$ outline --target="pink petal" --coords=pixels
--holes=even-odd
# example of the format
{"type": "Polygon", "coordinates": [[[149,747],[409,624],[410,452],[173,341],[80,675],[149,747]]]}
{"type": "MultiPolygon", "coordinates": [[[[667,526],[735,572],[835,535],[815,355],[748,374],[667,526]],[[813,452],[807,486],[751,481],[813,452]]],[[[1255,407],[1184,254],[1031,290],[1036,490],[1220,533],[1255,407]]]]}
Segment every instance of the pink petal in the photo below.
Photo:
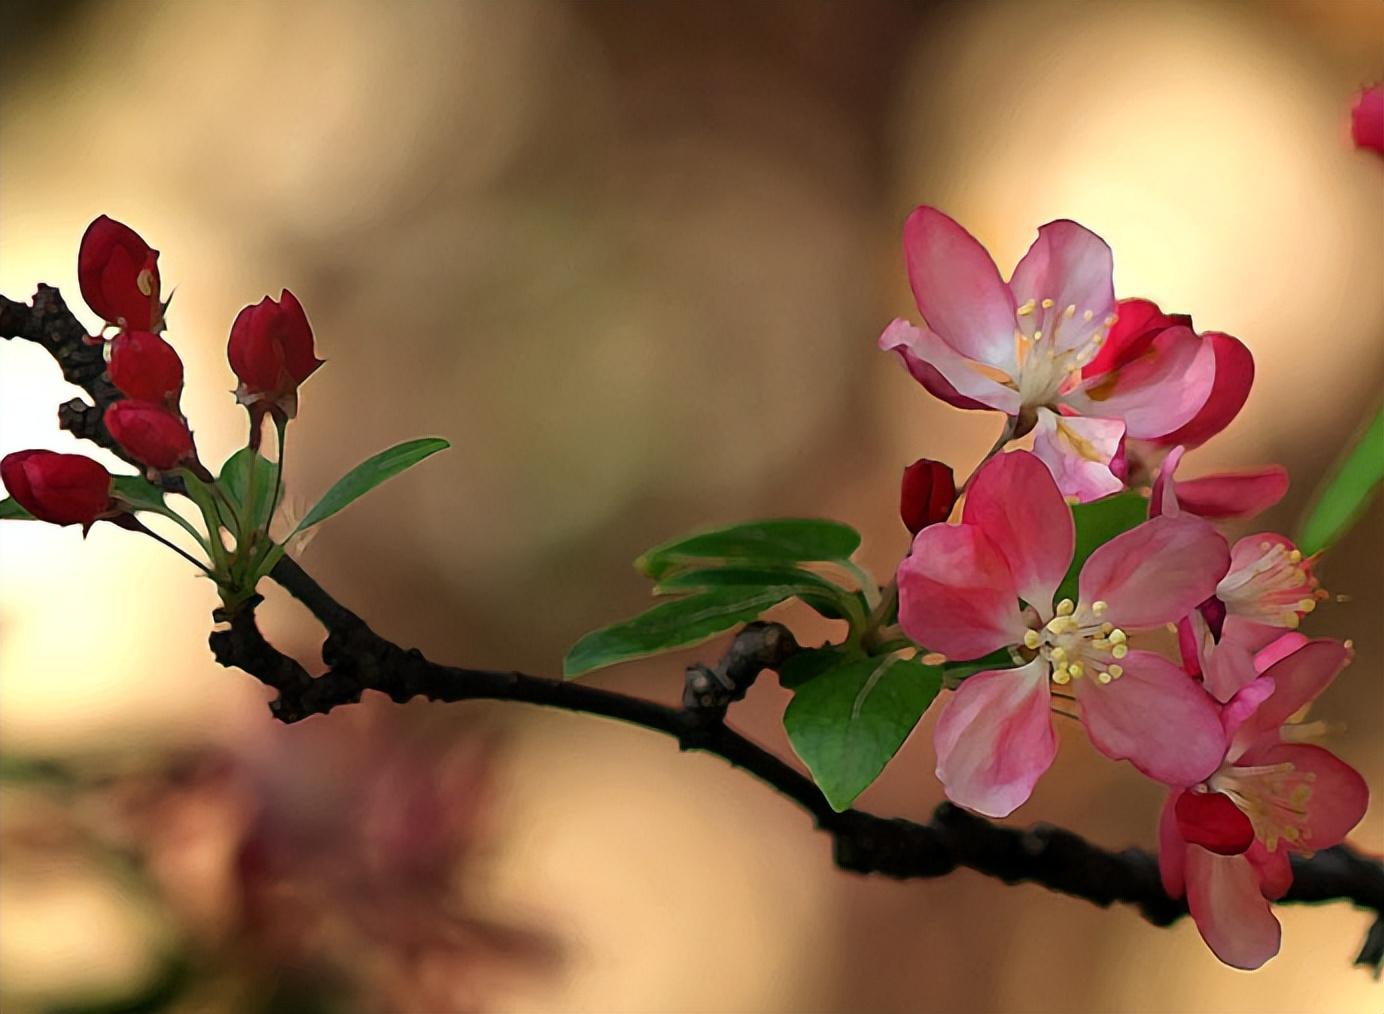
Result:
{"type": "MultiPolygon", "coordinates": [[[[1228,741],[1233,740],[1239,730],[1259,709],[1265,700],[1275,692],[1276,687],[1272,678],[1261,676],[1243,687],[1227,701],[1221,711],[1221,719],[1224,732],[1228,741]]],[[[1236,756],[1232,748],[1232,759],[1236,756]]]]}
{"type": "Polygon", "coordinates": [[[1057,751],[1057,740],[1051,725],[1048,663],[1038,658],[1021,668],[977,673],[964,681],[944,711],[935,730],[936,774],[953,802],[990,817],[1005,817],[1028,799],[1038,778],[1050,767],[1057,751]]]}
{"type": "Polygon", "coordinates": [[[1251,518],[1279,502],[1287,492],[1289,481],[1287,471],[1280,466],[1275,465],[1256,470],[1234,473],[1221,473],[1175,483],[1176,495],[1185,511],[1210,519],[1235,518],[1251,518]]]}
{"type": "Polygon", "coordinates": [[[1245,854],[1259,876],[1261,893],[1269,900],[1276,900],[1286,894],[1292,885],[1293,875],[1287,849],[1282,847],[1270,851],[1260,842],[1256,840],[1250,847],[1245,854]]]}
{"type": "Polygon", "coordinates": [[[1255,832],[1250,820],[1228,796],[1220,792],[1194,792],[1185,790],[1177,798],[1174,809],[1180,835],[1190,844],[1199,846],[1219,855],[1238,855],[1244,853],[1255,840],[1255,832]]]}
{"type": "Polygon", "coordinates": [[[1052,597],[1071,563],[1074,547],[1074,526],[1072,516],[1050,472],[1038,458],[1025,450],[999,454],[986,463],[971,481],[963,509],[962,521],[983,531],[1005,559],[1019,597],[1036,608],[1045,620],[1051,617],[1052,597]]]}
{"type": "Polygon", "coordinates": [[[1124,435],[1124,424],[1118,420],[1078,417],[1061,417],[1046,408],[1038,408],[1034,452],[1050,470],[1062,495],[1084,503],[1121,491],[1124,487],[1123,481],[1115,475],[1112,467],[1124,435]]]}
{"type": "Polygon", "coordinates": [[[1302,838],[1294,844],[1310,851],[1317,851],[1340,843],[1363,817],[1368,805],[1369,789],[1360,774],[1329,751],[1313,744],[1275,744],[1246,757],[1243,762],[1257,765],[1291,763],[1296,773],[1311,776],[1310,792],[1305,805],[1307,812],[1302,838]]]}
{"type": "Polygon", "coordinates": [[[1185,870],[1188,847],[1179,830],[1175,809],[1175,804],[1182,790],[1174,790],[1167,795],[1160,814],[1158,859],[1161,883],[1166,893],[1173,898],[1181,897],[1185,892],[1185,870]]]}
{"type": "Polygon", "coordinates": [[[1156,517],[1124,533],[1097,549],[1084,564],[1079,579],[1080,601],[1087,606],[1101,599],[1108,604],[1105,619],[1119,627],[1140,628],[1176,621],[1211,596],[1229,567],[1229,549],[1224,539],[1204,520],[1183,515],[1156,517]]]}
{"type": "Polygon", "coordinates": [[[1277,953],[1280,945],[1281,929],[1260,889],[1258,875],[1249,860],[1243,856],[1219,856],[1200,848],[1188,848],[1186,876],[1189,908],[1203,939],[1221,961],[1233,967],[1249,970],[1258,968],[1277,953]]]}
{"type": "Polygon", "coordinates": [[[1109,246],[1096,234],[1072,221],[1060,220],[1039,227],[1038,237],[1016,267],[1009,285],[1017,304],[1034,303],[1033,311],[1019,318],[1019,327],[1031,337],[1036,329],[1054,337],[1058,351],[1077,349],[1086,344],[1094,333],[1104,328],[1106,319],[1115,311],[1112,256],[1109,246]],[[1070,316],[1065,312],[1069,306],[1075,308],[1070,316]],[[1051,305],[1045,308],[1041,303],[1050,299],[1051,305]]]}
{"type": "Polygon", "coordinates": [[[1254,652],[1258,646],[1258,637],[1253,635],[1253,625],[1246,625],[1235,617],[1227,617],[1220,642],[1213,642],[1204,626],[1198,628],[1199,613],[1189,618],[1193,630],[1204,630],[1200,643],[1201,652],[1200,659],[1202,674],[1207,690],[1220,701],[1225,702],[1242,689],[1254,682],[1259,672],[1256,666],[1254,652]]]}
{"type": "Polygon", "coordinates": [[[1255,658],[1255,665],[1258,672],[1262,673],[1281,660],[1308,643],[1310,639],[1297,631],[1285,633],[1256,653],[1255,658]]]}
{"type": "Polygon", "coordinates": [[[1340,642],[1329,639],[1315,639],[1278,661],[1264,672],[1264,677],[1272,680],[1276,691],[1260,706],[1252,719],[1253,729],[1258,732],[1275,731],[1294,714],[1321,694],[1350,660],[1350,651],[1340,642]]]}
{"type": "Polygon", "coordinates": [[[1127,364],[1142,355],[1160,332],[1171,326],[1192,327],[1192,320],[1188,315],[1163,313],[1156,303],[1143,299],[1121,299],[1116,306],[1117,319],[1100,350],[1081,372],[1084,378],[1095,377],[1127,364]]]}
{"type": "Polygon", "coordinates": [[[897,319],[882,333],[878,343],[881,350],[897,352],[912,375],[934,395],[960,408],[989,408],[1012,414],[1018,413],[1020,403],[1018,392],[979,372],[975,362],[962,356],[926,327],[915,327],[905,320],[897,319]]]}
{"type": "Polygon", "coordinates": [[[1158,443],[1166,445],[1181,444],[1193,449],[1227,427],[1247,401],[1255,374],[1254,361],[1251,353],[1237,338],[1220,332],[1210,332],[1201,336],[1203,342],[1211,346],[1215,357],[1214,378],[1211,390],[1203,406],[1191,420],[1173,432],[1157,438],[1158,443]]]}
{"type": "Polygon", "coordinates": [[[1149,517],[1181,514],[1181,509],[1176,492],[1177,485],[1174,480],[1175,472],[1185,452],[1185,448],[1179,446],[1173,448],[1167,455],[1156,473],[1151,492],[1149,510],[1149,517]]]}
{"type": "Polygon", "coordinates": [[[939,525],[924,528],[915,538],[911,555],[901,562],[897,574],[900,601],[898,618],[905,631],[916,642],[953,659],[972,659],[1022,640],[1027,628],[1018,605],[1018,593],[1003,555],[978,528],[968,525],[939,525]]]}
{"type": "Polygon", "coordinates": [[[1356,147],[1373,150],[1384,155],[1384,86],[1375,85],[1363,89],[1355,96],[1351,111],[1351,128],[1352,138],[1356,147]]]}
{"type": "Polygon", "coordinates": [[[1227,748],[1216,704],[1199,684],[1157,653],[1135,650],[1122,660],[1124,675],[1105,685],[1087,676],[1073,682],[1087,734],[1098,750],[1115,760],[1126,759],[1146,775],[1169,786],[1189,786],[1200,782],[1218,768],[1227,748]]]}
{"type": "Polygon", "coordinates": [[[1174,327],[1159,333],[1145,354],[1126,365],[1101,376],[1085,380],[1064,398],[1065,403],[1082,415],[1124,419],[1130,437],[1140,439],[1153,438],[1173,431],[1190,421],[1204,405],[1214,383],[1215,357],[1213,348],[1196,337],[1188,327],[1174,327]]]}
{"type": "Polygon", "coordinates": [[[909,280],[918,306],[929,328],[961,356],[1013,372],[1015,361],[1015,302],[991,257],[976,239],[948,216],[930,207],[920,206],[909,217],[904,228],[904,246],[909,280]]]}

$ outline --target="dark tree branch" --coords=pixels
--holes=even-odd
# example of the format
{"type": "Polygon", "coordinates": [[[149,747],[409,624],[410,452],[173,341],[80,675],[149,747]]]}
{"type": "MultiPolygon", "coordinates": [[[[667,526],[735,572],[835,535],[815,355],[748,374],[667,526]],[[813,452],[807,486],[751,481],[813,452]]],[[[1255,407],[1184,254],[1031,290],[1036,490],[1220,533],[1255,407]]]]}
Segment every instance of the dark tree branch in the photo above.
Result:
{"type": "MultiPolygon", "coordinates": [[[[377,635],[360,617],[337,601],[287,556],[274,567],[271,577],[312,612],[328,633],[321,652],[329,671],[313,679],[299,663],[270,645],[257,628],[254,598],[229,616],[218,610],[209,646],[220,664],[245,670],[277,693],[270,705],[274,717],[288,724],[359,700],[366,690],[382,693],[399,703],[419,696],[439,703],[483,699],[518,701],[611,718],[672,736],[682,749],[712,753],[758,778],[802,807],[833,840],[835,862],[844,870],[903,878],[939,877],[963,867],[1008,883],[1029,882],[1106,907],[1117,902],[1132,905],[1154,925],[1169,925],[1188,913],[1185,900],[1170,898],[1162,889],[1155,857],[1142,849],[1106,850],[1069,831],[1040,824],[1030,829],[1008,828],[944,803],[926,824],[854,811],[834,812],[810,778],[724,724],[727,707],[742,696],[762,669],[776,669],[798,648],[789,630],[776,623],[752,623],[741,630],[718,665],[688,667],[682,707],[672,707],[591,686],[508,671],[459,668],[432,663],[416,649],[405,649],[377,635]]],[[[21,337],[43,344],[63,366],[64,376],[86,389],[97,407],[65,408],[70,428],[108,448],[112,443],[98,416],[113,397],[98,350],[79,341],[86,334],[54,289],[41,285],[31,308],[0,297],[0,337],[21,337]]],[[[1345,900],[1378,916],[1355,963],[1378,969],[1384,961],[1384,864],[1342,845],[1293,860],[1294,882],[1283,901],[1310,903],[1345,900]]]]}

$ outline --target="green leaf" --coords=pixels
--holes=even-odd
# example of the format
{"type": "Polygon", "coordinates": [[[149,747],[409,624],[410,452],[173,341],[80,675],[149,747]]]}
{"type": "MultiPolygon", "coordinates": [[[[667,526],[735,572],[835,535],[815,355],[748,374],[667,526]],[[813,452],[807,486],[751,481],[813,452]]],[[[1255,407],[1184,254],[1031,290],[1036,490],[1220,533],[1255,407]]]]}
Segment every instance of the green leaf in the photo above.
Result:
{"type": "Polygon", "coordinates": [[[0,520],[12,519],[19,520],[34,520],[33,516],[15,500],[11,497],[0,500],[0,520]]]}
{"type": "Polygon", "coordinates": [[[1127,492],[1089,503],[1073,505],[1071,509],[1075,525],[1075,551],[1071,565],[1057,592],[1057,601],[1064,598],[1077,599],[1079,574],[1086,561],[1095,550],[1118,535],[1135,527],[1147,519],[1148,500],[1137,493],[1127,492]]]}
{"type": "Polygon", "coordinates": [[[793,566],[766,566],[759,567],[714,567],[675,571],[659,581],[654,590],[656,594],[676,594],[730,587],[748,588],[790,584],[820,589],[816,593],[803,589],[797,596],[818,612],[830,619],[844,619],[861,626],[868,619],[868,609],[859,593],[843,588],[821,575],[793,566]]]}
{"type": "Polygon", "coordinates": [[[601,667],[695,644],[735,625],[754,619],[767,609],[810,588],[806,585],[768,587],[726,588],[699,593],[686,598],[660,604],[637,617],[587,634],[570,649],[564,661],[564,676],[572,678],[601,667]]]}
{"type": "Polygon", "coordinates": [[[917,661],[892,656],[855,659],[831,671],[820,673],[799,686],[783,717],[794,750],[805,763],[832,807],[838,811],[846,810],[860,793],[871,784],[902,745],[941,688],[941,671],[917,661]]]}
{"type": "Polygon", "coordinates": [[[769,519],[711,530],[678,539],[650,550],[636,560],[636,567],[648,577],[658,580],[680,567],[699,561],[723,561],[753,564],[789,564],[801,562],[845,562],[859,546],[861,539],[855,530],[841,523],[818,519],[769,519]]]}
{"type": "Polygon", "coordinates": [[[1309,555],[1324,550],[1341,537],[1363,512],[1376,488],[1384,478],[1384,406],[1377,414],[1331,477],[1317,493],[1312,510],[1302,528],[1297,543],[1302,552],[1309,555]]]}
{"type": "Polygon", "coordinates": [[[145,510],[166,513],[170,510],[166,503],[163,490],[139,476],[119,475],[114,477],[114,491],[117,496],[135,510],[145,510]]]}
{"type": "Polygon", "coordinates": [[[295,530],[302,531],[325,520],[383,482],[437,452],[450,446],[449,442],[440,438],[430,437],[404,442],[377,454],[358,465],[336,482],[309,512],[295,530]]]}
{"type": "Polygon", "coordinates": [[[862,659],[866,656],[859,648],[843,645],[830,645],[822,648],[803,650],[792,655],[780,668],[778,674],[780,685],[785,688],[794,689],[819,676],[854,660],[862,659]]]}
{"type": "MultiPolygon", "coordinates": [[[[246,446],[232,455],[224,462],[217,483],[233,503],[242,520],[248,520],[252,530],[260,530],[266,527],[273,510],[272,499],[276,482],[276,464],[246,446]],[[247,506],[253,470],[254,504],[247,506]]],[[[237,531],[239,527],[235,519],[226,516],[223,510],[223,524],[232,531],[237,531]]]]}

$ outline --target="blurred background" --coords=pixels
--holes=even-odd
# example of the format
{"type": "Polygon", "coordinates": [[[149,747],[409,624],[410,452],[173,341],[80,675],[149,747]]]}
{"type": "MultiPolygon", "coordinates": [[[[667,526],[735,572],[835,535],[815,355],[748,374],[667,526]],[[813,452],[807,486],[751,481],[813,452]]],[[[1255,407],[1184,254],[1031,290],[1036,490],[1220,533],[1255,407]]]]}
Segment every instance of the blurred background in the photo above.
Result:
{"type": "MultiPolygon", "coordinates": [[[[219,461],[245,440],[223,349],[237,309],[290,286],[309,310],[327,366],[306,387],[288,451],[289,494],[306,504],[366,454],[417,434],[445,435],[454,447],[333,519],[300,560],[386,636],[443,660],[552,673],[579,634],[642,609],[648,590],[628,561],[688,526],[773,514],[836,516],[865,532],[865,561],[887,575],[907,544],[895,509],[902,466],[925,454],[967,470],[998,432],[997,419],[932,401],[873,342],[892,316],[913,314],[898,244],[902,220],[916,203],[940,205],[984,241],[1006,274],[1043,221],[1071,216],[1112,243],[1119,294],[1147,296],[1248,342],[1260,366],[1255,392],[1231,430],[1188,459],[1183,475],[1282,461],[1295,485],[1261,526],[1292,530],[1318,481],[1378,399],[1384,368],[1384,161],[1350,149],[1344,124],[1353,91],[1384,73],[1384,7],[1376,2],[636,3],[4,0],[0,7],[0,292],[26,299],[40,280],[60,286],[77,308],[77,240],[100,212],[130,223],[157,248],[188,384],[183,403],[207,460],[219,461]]],[[[1218,965],[1189,923],[1157,930],[1134,915],[964,873],[902,884],[840,873],[802,812],[714,758],[679,754],[670,740],[596,719],[507,706],[362,705],[286,729],[270,721],[260,685],[214,664],[205,645],[215,593],[174,556],[122,530],[0,525],[0,1002],[5,1010],[370,1011],[1336,1011],[1378,1009],[1380,988],[1350,964],[1369,919],[1345,905],[1282,908],[1283,954],[1252,976],[1218,965]]],[[[1333,747],[1384,788],[1384,532],[1379,503],[1319,569],[1337,601],[1312,616],[1310,632],[1355,639],[1359,658],[1317,708],[1342,730],[1333,747]]],[[[1015,821],[1064,823],[1111,847],[1153,846],[1160,790],[1064,730],[1059,762],[1015,821]]],[[[17,341],[0,348],[0,446],[78,449],[54,427],[54,406],[72,395],[41,348],[17,341]]],[[[922,819],[942,797],[932,773],[929,716],[861,806],[922,819]]],[[[686,660],[718,656],[719,645],[594,676],[596,683],[675,701],[686,660]]],[[[272,593],[262,623],[278,645],[314,665],[320,636],[303,611],[272,593]]],[[[782,691],[764,679],[732,721],[787,756],[782,691]]],[[[1384,805],[1375,802],[1353,842],[1384,848],[1384,805]]],[[[804,609],[781,612],[806,642],[828,633],[804,609]]]]}

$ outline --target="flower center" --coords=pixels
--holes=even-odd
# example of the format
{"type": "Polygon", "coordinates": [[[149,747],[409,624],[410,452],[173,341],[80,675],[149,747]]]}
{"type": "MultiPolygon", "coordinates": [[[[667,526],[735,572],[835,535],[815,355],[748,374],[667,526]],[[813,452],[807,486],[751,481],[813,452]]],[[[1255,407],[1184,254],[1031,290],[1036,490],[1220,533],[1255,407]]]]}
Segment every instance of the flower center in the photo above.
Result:
{"type": "Polygon", "coordinates": [[[1089,607],[1076,605],[1069,599],[1064,599],[1056,606],[1056,616],[1041,627],[1029,630],[1024,637],[1024,645],[1049,662],[1052,668],[1051,679],[1055,684],[1064,685],[1087,676],[1094,678],[1098,683],[1107,684],[1123,675],[1124,669],[1118,662],[1128,654],[1127,637],[1124,631],[1100,619],[1107,607],[1105,602],[1097,601],[1089,607]]]}
{"type": "Polygon", "coordinates": [[[1075,385],[1082,368],[1097,354],[1116,318],[1113,314],[1099,323],[1094,323],[1094,311],[1089,309],[1079,312],[1074,304],[1059,309],[1051,297],[1038,300],[1030,299],[1017,308],[1019,326],[1015,331],[1018,388],[1023,406],[1031,407],[1049,405],[1064,389],[1075,385]]]}
{"type": "Polygon", "coordinates": [[[1233,568],[1217,585],[1216,596],[1226,605],[1227,613],[1269,625],[1296,629],[1301,616],[1314,610],[1318,598],[1326,594],[1318,589],[1319,581],[1311,575],[1300,551],[1283,544],[1265,540],[1259,544],[1259,555],[1242,565],[1233,568]]]}
{"type": "Polygon", "coordinates": [[[1209,790],[1225,793],[1249,819],[1257,837],[1272,852],[1281,840],[1295,847],[1308,831],[1307,808],[1312,792],[1316,774],[1297,770],[1291,762],[1246,766],[1225,765],[1207,781],[1209,790]]]}

